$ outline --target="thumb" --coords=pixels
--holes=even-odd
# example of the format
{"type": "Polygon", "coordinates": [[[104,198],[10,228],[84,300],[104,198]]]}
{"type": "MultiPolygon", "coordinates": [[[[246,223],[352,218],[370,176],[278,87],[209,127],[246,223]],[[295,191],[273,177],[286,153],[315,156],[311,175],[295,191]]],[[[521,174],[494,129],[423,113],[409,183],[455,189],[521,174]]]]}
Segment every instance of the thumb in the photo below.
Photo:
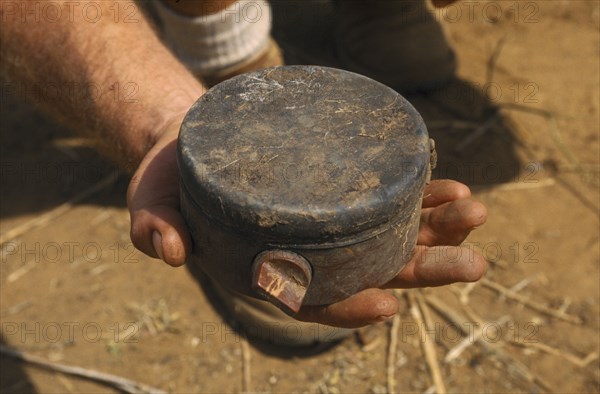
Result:
{"type": "Polygon", "coordinates": [[[170,265],[175,267],[183,265],[191,248],[191,243],[185,223],[179,212],[171,207],[163,205],[159,205],[138,209],[133,208],[131,214],[131,239],[135,247],[149,256],[161,259],[170,265]]]}
{"type": "Polygon", "coordinates": [[[151,257],[160,258],[170,265],[177,266],[184,264],[185,260],[191,249],[191,239],[185,222],[179,211],[179,174],[176,159],[176,140],[174,136],[166,141],[160,141],[151,149],[143,160],[129,185],[128,194],[128,203],[131,219],[131,240],[138,249],[151,257]]]}

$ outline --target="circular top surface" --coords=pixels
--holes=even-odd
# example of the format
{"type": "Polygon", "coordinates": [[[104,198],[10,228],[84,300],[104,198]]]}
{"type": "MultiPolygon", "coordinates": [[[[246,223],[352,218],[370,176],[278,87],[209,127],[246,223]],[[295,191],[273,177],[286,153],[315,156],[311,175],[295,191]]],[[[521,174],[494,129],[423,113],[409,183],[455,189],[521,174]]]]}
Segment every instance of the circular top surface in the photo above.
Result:
{"type": "Polygon", "coordinates": [[[214,87],[196,102],[186,116],[179,135],[178,160],[184,186],[198,207],[210,218],[239,232],[278,244],[319,244],[368,237],[386,229],[411,214],[421,196],[430,153],[428,135],[421,117],[407,101],[393,90],[368,78],[347,71],[315,66],[286,66],[267,69],[235,77],[214,87]]]}

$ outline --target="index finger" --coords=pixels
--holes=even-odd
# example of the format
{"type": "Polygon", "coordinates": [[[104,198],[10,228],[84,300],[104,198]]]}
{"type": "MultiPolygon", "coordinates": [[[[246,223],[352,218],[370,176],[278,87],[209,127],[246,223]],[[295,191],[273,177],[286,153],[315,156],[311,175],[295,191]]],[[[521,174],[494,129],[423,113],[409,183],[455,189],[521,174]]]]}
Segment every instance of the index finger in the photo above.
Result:
{"type": "Polygon", "coordinates": [[[425,187],[422,204],[422,208],[428,208],[435,207],[448,202],[469,198],[471,195],[470,189],[465,185],[459,182],[451,180],[433,180],[430,184],[425,187]]]}

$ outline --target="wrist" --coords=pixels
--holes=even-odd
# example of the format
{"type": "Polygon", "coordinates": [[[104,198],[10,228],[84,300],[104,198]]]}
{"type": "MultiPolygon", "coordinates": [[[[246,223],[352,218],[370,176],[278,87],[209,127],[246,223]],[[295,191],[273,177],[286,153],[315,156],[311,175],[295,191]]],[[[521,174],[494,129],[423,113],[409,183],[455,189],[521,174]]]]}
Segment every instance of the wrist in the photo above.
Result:
{"type": "Polygon", "coordinates": [[[145,124],[140,127],[140,132],[137,139],[128,141],[134,151],[129,160],[126,166],[128,171],[132,173],[136,169],[151,150],[177,139],[180,127],[187,112],[197,99],[203,95],[206,90],[202,87],[193,93],[178,92],[181,94],[167,96],[162,100],[164,104],[156,104],[155,107],[160,108],[160,110],[145,117],[145,124]]]}
{"type": "Polygon", "coordinates": [[[154,146],[157,142],[163,139],[167,135],[173,135],[177,136],[181,124],[185,116],[191,107],[207,90],[201,85],[190,91],[176,91],[166,97],[161,101],[165,104],[160,104],[161,112],[160,121],[156,124],[150,126],[150,136],[149,134],[150,147],[154,146]]]}

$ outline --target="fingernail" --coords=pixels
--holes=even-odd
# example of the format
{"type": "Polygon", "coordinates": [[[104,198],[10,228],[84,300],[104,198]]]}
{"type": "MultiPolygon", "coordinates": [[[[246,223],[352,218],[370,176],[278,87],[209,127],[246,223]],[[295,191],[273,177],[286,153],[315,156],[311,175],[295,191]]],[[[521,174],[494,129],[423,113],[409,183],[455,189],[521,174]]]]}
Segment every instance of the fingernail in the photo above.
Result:
{"type": "Polygon", "coordinates": [[[394,317],[396,315],[381,315],[379,316],[370,323],[374,324],[372,323],[378,323],[387,321],[394,317]]]}
{"type": "Polygon", "coordinates": [[[162,243],[162,238],[161,234],[157,231],[152,232],[152,240],[154,248],[157,254],[161,260],[164,260],[163,254],[162,243]]]}

